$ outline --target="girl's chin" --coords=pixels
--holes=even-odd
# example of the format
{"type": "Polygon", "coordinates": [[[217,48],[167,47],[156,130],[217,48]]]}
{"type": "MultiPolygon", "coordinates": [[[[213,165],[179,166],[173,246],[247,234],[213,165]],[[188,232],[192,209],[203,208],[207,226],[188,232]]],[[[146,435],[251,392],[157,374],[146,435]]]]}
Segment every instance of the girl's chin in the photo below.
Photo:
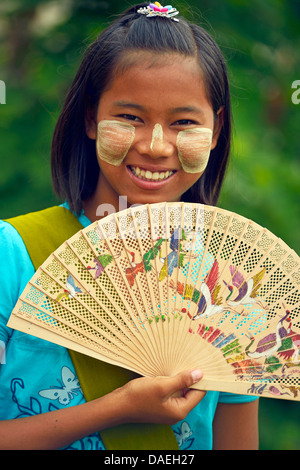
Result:
{"type": "Polygon", "coordinates": [[[188,188],[194,184],[197,178],[193,175],[189,175],[180,170],[166,171],[165,178],[158,180],[143,178],[134,173],[130,165],[126,165],[111,169],[111,165],[103,165],[98,183],[98,201],[101,200],[105,204],[121,206],[121,210],[135,204],[153,204],[163,202],[177,202],[181,200],[181,196],[188,188]]]}
{"type": "Polygon", "coordinates": [[[169,197],[171,196],[167,193],[161,193],[159,192],[155,194],[154,193],[142,195],[140,194],[132,194],[128,193],[126,197],[127,205],[129,207],[136,204],[136,205],[153,204],[167,202],[179,202],[181,199],[181,195],[176,194],[174,197],[169,197]]]}

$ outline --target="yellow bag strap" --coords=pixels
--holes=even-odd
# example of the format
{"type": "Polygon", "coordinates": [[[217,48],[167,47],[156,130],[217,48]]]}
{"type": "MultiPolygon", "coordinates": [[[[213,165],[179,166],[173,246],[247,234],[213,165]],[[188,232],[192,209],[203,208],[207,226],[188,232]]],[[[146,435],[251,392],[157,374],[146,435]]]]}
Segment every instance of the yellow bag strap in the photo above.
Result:
{"type": "Polygon", "coordinates": [[[62,206],[54,206],[41,211],[26,214],[6,220],[18,231],[23,240],[35,269],[37,269],[47,258],[54,251],[64,242],[77,232],[83,228],[78,220],[69,210],[62,206]]]}
{"type": "MultiPolygon", "coordinates": [[[[60,205],[40,211],[31,213],[6,220],[17,230],[24,242],[35,269],[39,267],[60,245],[82,228],[82,226],[76,217],[68,210],[60,205]]],[[[100,431],[101,438],[107,450],[178,450],[177,440],[170,426],[151,424],[137,424],[126,424],[100,431]]],[[[125,384],[130,380],[137,377],[133,372],[109,364],[70,350],[70,355],[85,398],[88,401],[98,398],[125,384]]]]}

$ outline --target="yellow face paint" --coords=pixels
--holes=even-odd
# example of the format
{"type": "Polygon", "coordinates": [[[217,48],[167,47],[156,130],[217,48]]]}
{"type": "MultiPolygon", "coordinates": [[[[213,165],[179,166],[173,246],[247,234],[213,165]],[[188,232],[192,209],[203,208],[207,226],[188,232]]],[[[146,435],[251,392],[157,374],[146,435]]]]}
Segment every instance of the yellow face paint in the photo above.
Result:
{"type": "Polygon", "coordinates": [[[194,128],[185,130],[178,133],[177,139],[178,157],[181,163],[183,170],[188,173],[199,173],[204,171],[207,165],[209,158],[212,140],[212,130],[205,128],[194,128]]]}
{"type": "Polygon", "coordinates": [[[160,149],[163,143],[163,130],[161,125],[159,124],[155,124],[152,134],[152,140],[150,146],[151,151],[156,150],[158,147],[158,145],[160,149]]]}
{"type": "MultiPolygon", "coordinates": [[[[127,123],[111,120],[104,120],[99,122],[98,126],[97,139],[96,145],[98,158],[112,165],[117,166],[121,165],[131,146],[135,137],[135,127],[127,123]]],[[[193,129],[189,129],[179,132],[177,138],[178,157],[185,172],[190,173],[198,173],[203,172],[208,162],[211,147],[212,137],[212,130],[204,128],[197,128],[193,129]]],[[[163,130],[161,124],[155,124],[153,129],[150,147],[152,151],[163,145],[163,130]]]]}
{"type": "Polygon", "coordinates": [[[112,165],[117,166],[121,165],[122,162],[126,156],[131,146],[135,136],[135,127],[127,123],[110,120],[104,120],[99,122],[98,127],[96,146],[98,158],[112,165]]]}

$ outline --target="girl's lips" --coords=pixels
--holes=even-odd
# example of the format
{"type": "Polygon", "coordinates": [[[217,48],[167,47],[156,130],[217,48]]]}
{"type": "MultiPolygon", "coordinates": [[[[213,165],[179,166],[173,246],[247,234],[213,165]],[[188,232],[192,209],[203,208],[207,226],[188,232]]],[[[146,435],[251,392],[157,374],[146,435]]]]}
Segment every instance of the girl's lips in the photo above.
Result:
{"type": "Polygon", "coordinates": [[[169,182],[173,178],[177,171],[173,170],[159,169],[154,167],[148,168],[144,168],[132,165],[127,165],[126,169],[130,177],[134,183],[142,189],[146,189],[150,190],[155,189],[159,189],[169,182]],[[153,178],[159,178],[157,179],[151,179],[153,178]],[[159,177],[156,175],[159,174],[159,177]]]}

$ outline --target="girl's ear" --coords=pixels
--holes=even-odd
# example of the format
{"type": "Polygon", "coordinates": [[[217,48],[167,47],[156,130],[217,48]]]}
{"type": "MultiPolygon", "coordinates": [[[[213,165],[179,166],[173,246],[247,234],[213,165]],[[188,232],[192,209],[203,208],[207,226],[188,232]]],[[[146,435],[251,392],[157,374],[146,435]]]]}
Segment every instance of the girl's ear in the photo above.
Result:
{"type": "Polygon", "coordinates": [[[88,104],[86,107],[85,116],[85,128],[87,136],[91,139],[96,140],[97,134],[97,129],[96,112],[94,108],[88,104]]]}
{"type": "Polygon", "coordinates": [[[217,115],[214,121],[214,129],[213,133],[211,149],[213,149],[216,147],[218,140],[224,121],[224,106],[223,106],[218,110],[217,115]]]}

